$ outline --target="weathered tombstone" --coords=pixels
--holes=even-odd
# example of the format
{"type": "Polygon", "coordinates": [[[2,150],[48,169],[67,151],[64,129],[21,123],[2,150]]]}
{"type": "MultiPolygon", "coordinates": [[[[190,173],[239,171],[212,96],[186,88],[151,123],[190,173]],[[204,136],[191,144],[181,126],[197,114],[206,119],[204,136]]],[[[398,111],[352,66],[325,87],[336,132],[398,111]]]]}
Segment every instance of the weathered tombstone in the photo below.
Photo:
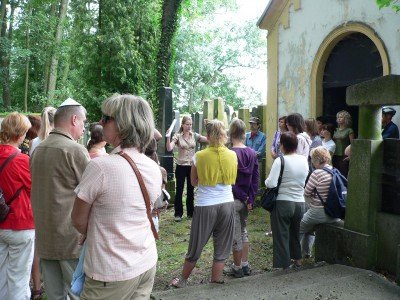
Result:
{"type": "MultiPolygon", "coordinates": [[[[203,113],[201,112],[197,112],[192,115],[194,115],[193,120],[193,128],[194,132],[199,133],[201,134],[203,127],[203,113]]],[[[200,143],[196,142],[196,150],[197,152],[200,148],[200,143]]]]}
{"type": "MultiPolygon", "coordinates": [[[[168,129],[174,118],[173,114],[172,105],[172,89],[168,87],[163,87],[159,89],[160,109],[161,119],[160,117],[161,123],[161,132],[163,136],[168,129]]],[[[173,153],[166,150],[165,142],[165,138],[160,140],[158,144],[158,152],[160,163],[166,170],[168,175],[168,181],[173,179],[173,153]]]]}
{"type": "Polygon", "coordinates": [[[233,118],[234,110],[232,106],[230,105],[226,105],[225,110],[226,115],[227,113],[227,119],[229,125],[230,123],[231,122],[233,118]]]}
{"type": "Polygon", "coordinates": [[[181,124],[180,112],[178,110],[174,110],[174,118],[176,121],[174,128],[174,130],[172,131],[176,132],[174,133],[179,132],[181,124]]]}
{"type": "Polygon", "coordinates": [[[250,129],[249,122],[250,116],[250,112],[248,108],[239,108],[238,114],[238,118],[242,120],[246,125],[246,128],[248,132],[250,129]]]}
{"type": "Polygon", "coordinates": [[[346,214],[344,228],[326,225],[322,226],[317,230],[316,243],[316,260],[323,260],[333,263],[343,263],[369,269],[380,268],[396,274],[400,280],[400,216],[397,212],[398,203],[394,204],[389,198],[399,199],[398,193],[399,185],[399,169],[394,166],[400,166],[398,153],[393,152],[399,150],[399,141],[382,141],[381,134],[381,106],[386,105],[400,104],[400,75],[388,75],[352,86],[347,89],[346,104],[359,106],[359,139],[352,141],[346,214]],[[382,192],[382,187],[387,188],[388,184],[396,188],[382,192]],[[391,175],[392,179],[388,180],[387,175],[391,175]],[[383,153],[388,161],[383,160],[383,153]]]}
{"type": "MultiPolygon", "coordinates": [[[[214,119],[214,101],[209,100],[205,100],[203,103],[203,120],[208,119],[206,120],[210,120],[214,119]]],[[[206,135],[205,129],[203,126],[203,129],[202,134],[205,135],[206,135]]]]}

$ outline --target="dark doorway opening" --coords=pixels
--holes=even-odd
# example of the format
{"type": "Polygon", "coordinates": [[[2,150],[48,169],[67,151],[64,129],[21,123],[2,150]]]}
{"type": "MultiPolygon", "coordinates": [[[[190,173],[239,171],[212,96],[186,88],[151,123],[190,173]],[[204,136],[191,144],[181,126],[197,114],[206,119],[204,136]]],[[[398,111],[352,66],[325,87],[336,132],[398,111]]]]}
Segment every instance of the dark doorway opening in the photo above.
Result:
{"type": "Polygon", "coordinates": [[[333,49],[327,61],[324,72],[323,83],[323,115],[327,117],[332,123],[336,125],[336,113],[342,110],[346,110],[351,114],[353,122],[353,128],[357,137],[358,129],[358,107],[351,107],[346,104],[346,88],[351,85],[375,78],[383,75],[383,70],[382,61],[378,50],[373,42],[366,36],[360,33],[354,33],[347,36],[337,43],[333,49]]]}

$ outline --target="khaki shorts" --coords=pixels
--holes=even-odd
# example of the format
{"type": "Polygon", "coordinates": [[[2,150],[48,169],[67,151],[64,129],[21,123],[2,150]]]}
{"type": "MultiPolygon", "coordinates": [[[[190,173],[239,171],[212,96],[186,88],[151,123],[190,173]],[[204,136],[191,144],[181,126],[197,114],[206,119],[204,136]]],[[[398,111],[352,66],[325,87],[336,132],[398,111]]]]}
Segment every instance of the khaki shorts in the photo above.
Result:
{"type": "Polygon", "coordinates": [[[229,256],[232,248],[234,227],[234,202],[226,203],[208,206],[196,206],[194,209],[188,251],[186,257],[188,261],[193,262],[197,261],[200,257],[202,251],[212,234],[213,237],[214,251],[214,262],[224,262],[229,256]]]}

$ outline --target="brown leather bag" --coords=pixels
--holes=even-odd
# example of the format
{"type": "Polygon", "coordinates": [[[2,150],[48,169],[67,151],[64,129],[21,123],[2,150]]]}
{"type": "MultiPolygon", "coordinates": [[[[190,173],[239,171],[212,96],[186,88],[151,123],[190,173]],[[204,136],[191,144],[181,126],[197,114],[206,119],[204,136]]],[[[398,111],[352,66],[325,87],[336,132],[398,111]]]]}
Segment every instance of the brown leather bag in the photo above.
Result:
{"type": "Polygon", "coordinates": [[[151,229],[153,233],[154,238],[157,240],[159,239],[158,234],[153,222],[152,215],[152,210],[151,208],[149,195],[140,172],[135,163],[127,154],[122,151],[121,151],[117,153],[127,160],[130,165],[135,173],[139,183],[142,192],[146,207],[147,215],[148,218],[151,225],[151,229]]]}

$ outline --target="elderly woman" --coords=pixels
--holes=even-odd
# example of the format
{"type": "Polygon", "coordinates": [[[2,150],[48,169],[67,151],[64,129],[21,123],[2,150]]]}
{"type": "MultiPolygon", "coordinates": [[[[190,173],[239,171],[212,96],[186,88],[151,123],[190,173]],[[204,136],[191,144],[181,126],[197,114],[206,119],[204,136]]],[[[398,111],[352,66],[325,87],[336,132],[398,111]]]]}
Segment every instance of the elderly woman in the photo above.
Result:
{"type": "Polygon", "coordinates": [[[176,185],[176,191],[174,203],[175,214],[175,221],[179,222],[182,220],[183,212],[183,208],[182,199],[185,181],[187,186],[186,201],[187,217],[192,219],[193,213],[194,188],[192,185],[190,180],[191,164],[191,160],[195,153],[196,142],[207,142],[207,138],[199,134],[192,131],[192,120],[190,116],[183,116],[179,132],[174,135],[171,142],[169,132],[167,132],[167,136],[166,147],[168,151],[172,151],[175,145],[178,149],[177,163],[175,171],[176,185]]]}
{"type": "Polygon", "coordinates": [[[89,163],[75,192],[77,196],[72,213],[72,221],[77,230],[86,236],[86,247],[84,267],[86,278],[80,299],[141,299],[149,298],[153,285],[156,270],[157,254],[155,239],[152,234],[151,225],[146,209],[145,200],[137,177],[128,161],[117,153],[123,152],[135,162],[146,187],[152,206],[161,192],[161,173],[158,165],[144,154],[144,150],[153,137],[154,122],[151,109],[147,102],[139,97],[131,95],[116,95],[106,100],[102,105],[103,116],[100,123],[103,127],[104,139],[116,148],[112,151],[112,155],[99,157],[89,163]]]}
{"type": "Polygon", "coordinates": [[[326,214],[322,203],[317,193],[318,192],[322,199],[325,201],[328,195],[329,188],[332,180],[332,175],[322,169],[325,168],[333,169],[330,164],[331,156],[328,150],[322,146],[311,150],[311,161],[315,168],[315,170],[310,176],[305,188],[304,194],[307,199],[310,199],[309,210],[304,215],[300,224],[300,234],[302,237],[302,251],[306,258],[311,256],[311,253],[314,239],[312,235],[314,231],[315,226],[319,224],[336,222],[340,219],[332,218],[326,214]]]}
{"type": "Polygon", "coordinates": [[[193,186],[198,186],[192,223],[188,250],[184,264],[181,277],[175,278],[171,281],[171,285],[175,287],[182,287],[186,286],[187,280],[200,257],[202,251],[211,236],[213,236],[214,252],[214,260],[212,268],[211,282],[220,283],[225,261],[228,257],[232,248],[235,212],[234,211],[234,200],[232,192],[232,184],[235,183],[237,171],[237,160],[236,153],[226,148],[225,146],[227,138],[223,123],[217,120],[214,120],[207,123],[206,128],[207,136],[210,146],[204,150],[197,152],[193,160],[193,165],[191,171],[191,179],[193,186]]]}
{"type": "Polygon", "coordinates": [[[235,152],[237,156],[238,164],[237,178],[235,183],[232,187],[233,191],[235,210],[235,225],[233,245],[233,255],[234,263],[223,271],[225,274],[233,276],[237,278],[250,275],[250,267],[248,261],[249,243],[249,239],[246,227],[247,222],[248,212],[252,210],[259,184],[259,177],[257,153],[252,149],[244,145],[246,129],[246,125],[242,120],[235,118],[231,123],[229,130],[229,138],[232,145],[231,150],[235,152]]]}
{"type": "MultiPolygon", "coordinates": [[[[287,268],[300,266],[302,257],[299,230],[301,220],[305,211],[304,188],[303,189],[308,172],[308,166],[307,157],[295,153],[298,146],[298,137],[292,132],[285,132],[281,134],[280,143],[284,161],[284,166],[282,178],[274,209],[271,213],[271,225],[273,240],[273,268],[287,268]],[[290,264],[293,259],[294,265],[290,264]]],[[[273,188],[277,186],[281,167],[281,159],[275,159],[272,166],[271,171],[265,182],[267,188],[273,188]]]]}
{"type": "Polygon", "coordinates": [[[305,132],[306,128],[306,125],[304,119],[302,115],[298,113],[295,113],[288,115],[286,119],[286,123],[288,130],[289,131],[295,133],[297,137],[298,141],[298,145],[296,151],[296,153],[304,156],[308,158],[312,141],[308,134],[305,132]]]}
{"type": "Polygon", "coordinates": [[[334,133],[333,139],[336,145],[336,148],[333,157],[332,161],[332,165],[336,168],[346,177],[348,176],[349,164],[348,160],[346,160],[346,156],[344,152],[347,146],[351,144],[351,142],[354,138],[354,132],[351,127],[352,123],[352,119],[350,114],[346,111],[342,111],[338,112],[336,116],[337,120],[338,127],[334,133]]]}
{"type": "Polygon", "coordinates": [[[7,204],[11,209],[4,220],[0,222],[0,299],[29,299],[31,295],[29,284],[31,270],[34,252],[34,242],[35,236],[33,215],[32,211],[30,198],[31,184],[31,178],[29,166],[29,157],[21,153],[18,148],[24,140],[27,132],[31,125],[27,117],[21,114],[15,112],[10,114],[2,121],[0,135],[0,187],[7,204]]]}

